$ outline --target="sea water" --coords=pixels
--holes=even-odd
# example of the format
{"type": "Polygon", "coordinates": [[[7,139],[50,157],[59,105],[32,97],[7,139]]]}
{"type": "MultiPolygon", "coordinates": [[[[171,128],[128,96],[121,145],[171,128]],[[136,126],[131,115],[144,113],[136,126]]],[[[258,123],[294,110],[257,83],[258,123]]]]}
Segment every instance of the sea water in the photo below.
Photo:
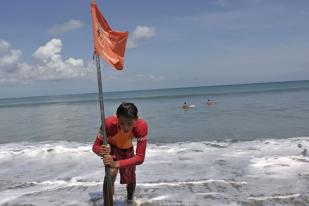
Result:
{"type": "MultiPolygon", "coordinates": [[[[148,146],[145,162],[137,168],[137,177],[136,200],[140,205],[309,205],[309,158],[301,152],[309,147],[309,81],[235,85],[120,92],[104,93],[106,115],[113,115],[121,101],[132,101],[137,105],[140,117],[146,120],[149,126],[148,146]],[[194,108],[184,110],[180,107],[185,101],[189,104],[195,104],[194,108]],[[213,105],[207,106],[207,99],[214,101],[213,105]]],[[[102,205],[102,183],[104,176],[104,167],[101,159],[90,150],[100,125],[98,94],[78,94],[57,96],[0,99],[0,205],[102,205]]],[[[121,205],[126,196],[125,187],[116,180],[115,205],[121,205]]]]}

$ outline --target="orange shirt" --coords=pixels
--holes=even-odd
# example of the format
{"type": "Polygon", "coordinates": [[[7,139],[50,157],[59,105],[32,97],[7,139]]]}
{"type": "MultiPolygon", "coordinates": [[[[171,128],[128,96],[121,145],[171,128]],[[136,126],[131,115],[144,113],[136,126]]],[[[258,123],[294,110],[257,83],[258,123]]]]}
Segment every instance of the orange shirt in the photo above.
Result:
{"type": "Polygon", "coordinates": [[[109,145],[110,144],[111,144],[121,149],[127,149],[132,147],[132,141],[134,136],[132,131],[130,131],[126,133],[119,129],[119,130],[116,134],[111,137],[108,138],[109,145]]]}
{"type": "MultiPolygon", "coordinates": [[[[127,149],[133,147],[132,140],[136,137],[137,143],[136,151],[134,157],[128,159],[118,160],[120,168],[135,165],[141,164],[144,160],[145,156],[147,142],[148,128],[147,123],[141,118],[137,119],[135,126],[131,132],[125,133],[119,128],[117,116],[110,116],[105,119],[105,127],[107,138],[108,143],[120,149],[127,149]]],[[[96,154],[100,156],[100,148],[103,142],[101,134],[99,132],[93,145],[93,150],[96,154]]]]}

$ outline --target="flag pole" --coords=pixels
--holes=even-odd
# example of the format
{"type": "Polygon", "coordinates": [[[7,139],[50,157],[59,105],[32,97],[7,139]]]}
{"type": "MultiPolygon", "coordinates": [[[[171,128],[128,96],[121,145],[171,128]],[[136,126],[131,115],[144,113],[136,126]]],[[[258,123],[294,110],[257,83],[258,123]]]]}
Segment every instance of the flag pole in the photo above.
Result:
{"type": "MultiPolygon", "coordinates": [[[[104,107],[103,90],[102,85],[101,72],[100,57],[96,54],[95,53],[97,71],[98,85],[99,95],[100,109],[101,123],[102,127],[101,128],[103,139],[103,145],[106,145],[107,143],[107,137],[105,127],[105,118],[104,107]]],[[[105,166],[105,174],[103,186],[103,192],[104,206],[113,206],[113,196],[112,185],[110,168],[109,166],[105,166]]]]}

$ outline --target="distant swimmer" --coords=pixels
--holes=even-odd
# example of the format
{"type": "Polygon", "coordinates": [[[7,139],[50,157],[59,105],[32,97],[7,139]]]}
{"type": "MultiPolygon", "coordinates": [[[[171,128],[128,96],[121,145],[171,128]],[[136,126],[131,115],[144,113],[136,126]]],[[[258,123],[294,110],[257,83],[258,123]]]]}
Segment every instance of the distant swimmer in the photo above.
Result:
{"type": "Polygon", "coordinates": [[[207,102],[208,107],[209,106],[214,104],[214,102],[212,100],[208,99],[207,102]]]}
{"type": "Polygon", "coordinates": [[[301,153],[303,156],[307,156],[307,150],[305,147],[304,150],[303,147],[301,144],[298,144],[298,146],[301,150],[302,148],[303,150],[301,153]]]}
{"type": "Polygon", "coordinates": [[[195,107],[195,105],[188,105],[186,102],[186,100],[182,106],[183,109],[186,109],[195,107]]]}

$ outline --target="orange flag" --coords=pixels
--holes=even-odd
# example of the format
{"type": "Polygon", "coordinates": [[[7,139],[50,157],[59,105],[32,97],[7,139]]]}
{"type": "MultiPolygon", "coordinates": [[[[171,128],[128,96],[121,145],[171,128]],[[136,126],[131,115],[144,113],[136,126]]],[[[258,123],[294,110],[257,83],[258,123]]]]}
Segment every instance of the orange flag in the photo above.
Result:
{"type": "Polygon", "coordinates": [[[92,20],[94,40],[94,52],[110,64],[116,69],[121,70],[123,69],[124,61],[124,57],[127,39],[128,37],[128,32],[113,31],[98,8],[94,0],[92,0],[91,7],[92,20]]]}

